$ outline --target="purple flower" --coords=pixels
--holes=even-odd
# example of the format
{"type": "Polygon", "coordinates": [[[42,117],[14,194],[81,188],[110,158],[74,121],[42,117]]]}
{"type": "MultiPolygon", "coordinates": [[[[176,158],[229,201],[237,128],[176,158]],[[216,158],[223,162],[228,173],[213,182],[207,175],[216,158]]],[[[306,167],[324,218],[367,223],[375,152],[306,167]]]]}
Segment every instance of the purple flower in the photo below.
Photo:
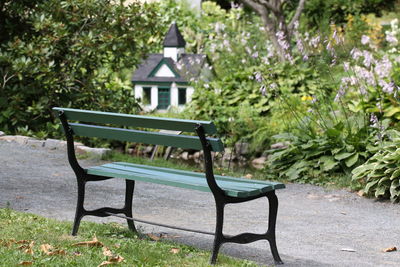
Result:
{"type": "Polygon", "coordinates": [[[373,112],[370,117],[371,127],[376,128],[378,128],[378,124],[379,122],[377,117],[373,112]]]}
{"type": "Polygon", "coordinates": [[[351,54],[352,58],[356,60],[362,56],[363,56],[363,53],[359,50],[360,49],[354,48],[350,51],[350,56],[351,54]]]}
{"type": "Polygon", "coordinates": [[[261,73],[260,72],[256,72],[253,74],[256,81],[260,83],[263,82],[264,79],[261,73]]]}
{"type": "Polygon", "coordinates": [[[370,37],[365,35],[362,35],[361,39],[361,43],[364,45],[369,44],[370,40],[370,37]]]}
{"type": "Polygon", "coordinates": [[[263,97],[264,96],[266,95],[266,89],[265,85],[263,85],[260,87],[260,91],[263,97]]]}
{"type": "Polygon", "coordinates": [[[363,56],[364,58],[363,63],[366,67],[370,67],[371,65],[374,61],[373,55],[368,51],[366,50],[363,51],[363,56]]]}
{"type": "Polygon", "coordinates": [[[381,78],[389,77],[392,68],[392,64],[386,55],[385,56],[382,60],[377,62],[374,69],[376,74],[381,78]]]}
{"type": "Polygon", "coordinates": [[[390,32],[386,32],[386,41],[390,43],[392,45],[397,45],[398,41],[398,40],[394,34],[390,32]]]}
{"type": "Polygon", "coordinates": [[[314,37],[310,40],[310,46],[315,47],[313,48],[317,48],[319,44],[320,40],[320,36],[319,35],[314,37]]]}

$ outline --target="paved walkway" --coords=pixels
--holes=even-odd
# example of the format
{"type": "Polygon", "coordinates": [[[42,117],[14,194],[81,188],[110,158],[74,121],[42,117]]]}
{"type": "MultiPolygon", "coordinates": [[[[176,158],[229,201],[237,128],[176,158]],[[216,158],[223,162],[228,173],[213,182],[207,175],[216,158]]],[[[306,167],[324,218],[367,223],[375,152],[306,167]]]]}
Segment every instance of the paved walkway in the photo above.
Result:
{"type": "MultiPolygon", "coordinates": [[[[400,205],[363,198],[343,190],[326,190],[320,187],[308,185],[289,184],[286,189],[277,192],[280,203],[277,226],[277,243],[280,254],[287,267],[294,266],[400,266],[400,252],[383,253],[382,249],[395,246],[400,249],[400,205]]],[[[0,208],[9,204],[13,209],[37,214],[47,217],[71,221],[74,216],[76,193],[76,187],[74,175],[67,162],[65,151],[31,147],[0,141],[0,208]]],[[[211,194],[145,183],[138,183],[135,190],[134,207],[135,216],[148,220],[209,231],[214,231],[214,205],[211,194]]],[[[265,232],[267,217],[267,199],[260,199],[251,202],[227,207],[225,234],[233,234],[243,231],[253,230],[257,232],[265,232]]],[[[87,208],[92,208],[123,202],[124,182],[116,180],[88,184],[87,208]]],[[[221,253],[255,261],[261,264],[274,264],[266,241],[260,241],[247,245],[224,244],[221,253]]],[[[175,240],[204,249],[210,249],[212,245],[212,236],[173,231],[169,229],[137,224],[145,232],[162,232],[178,236],[175,240]]],[[[87,217],[83,220],[108,221],[126,222],[117,218],[95,218],[87,217]]],[[[96,163],[84,160],[82,165],[90,165],[96,163]]]]}

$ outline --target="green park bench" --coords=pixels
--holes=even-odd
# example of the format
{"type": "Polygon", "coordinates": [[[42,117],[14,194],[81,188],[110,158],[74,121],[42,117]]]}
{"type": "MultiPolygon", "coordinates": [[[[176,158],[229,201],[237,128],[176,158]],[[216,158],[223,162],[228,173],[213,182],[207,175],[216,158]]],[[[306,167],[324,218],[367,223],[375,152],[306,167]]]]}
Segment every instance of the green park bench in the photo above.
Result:
{"type": "MultiPolygon", "coordinates": [[[[61,121],[66,136],[68,160],[77,177],[78,191],[78,198],[72,235],[76,235],[83,216],[88,215],[103,217],[115,215],[126,218],[130,229],[136,231],[132,214],[132,203],[135,181],[147,182],[207,192],[211,192],[215,200],[216,206],[216,225],[215,232],[210,234],[214,235],[214,241],[212,255],[210,260],[211,264],[215,264],[220,246],[228,242],[244,244],[260,240],[268,240],[275,263],[282,264],[276,245],[275,229],[278,206],[278,200],[275,194],[275,190],[285,188],[284,184],[280,183],[222,176],[213,174],[213,161],[211,152],[221,152],[225,149],[220,139],[208,136],[216,134],[216,127],[211,121],[186,120],[114,113],[54,107],[53,111],[57,113],[61,121]],[[94,137],[148,144],[169,146],[187,149],[204,150],[204,173],[195,172],[120,162],[114,162],[82,169],[77,160],[74,148],[74,136],[94,137]],[[264,234],[244,233],[233,236],[223,235],[223,228],[224,208],[226,204],[240,203],[267,196],[269,203],[268,229],[264,234]],[[88,210],[84,209],[85,186],[86,182],[106,180],[112,178],[122,178],[126,181],[125,204],[123,208],[115,208],[105,207],[94,210],[88,210]],[[190,134],[169,134],[147,129],[160,129],[177,131],[190,134]],[[127,127],[134,127],[140,129],[127,129],[127,127]]],[[[175,227],[175,229],[188,230],[180,228],[175,227]]]]}

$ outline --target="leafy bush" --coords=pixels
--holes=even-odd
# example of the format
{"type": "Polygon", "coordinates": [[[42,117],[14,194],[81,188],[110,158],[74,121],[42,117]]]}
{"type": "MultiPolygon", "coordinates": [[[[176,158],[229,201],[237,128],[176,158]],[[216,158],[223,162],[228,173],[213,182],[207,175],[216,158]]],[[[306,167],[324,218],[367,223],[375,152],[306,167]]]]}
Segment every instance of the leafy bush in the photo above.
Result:
{"type": "Polygon", "coordinates": [[[19,129],[44,133],[53,132],[53,117],[50,107],[57,106],[135,113],[137,108],[128,75],[148,51],[150,37],[158,29],[155,9],[148,5],[134,3],[126,6],[106,0],[75,1],[71,0],[60,1],[50,0],[48,1],[3,1],[0,7],[0,16],[3,21],[0,25],[0,33],[7,33],[0,36],[0,128],[14,134],[19,129]]]}
{"type": "Polygon", "coordinates": [[[393,130],[387,131],[388,140],[382,144],[377,152],[362,165],[356,168],[352,172],[353,176],[352,179],[360,181],[364,186],[364,192],[369,195],[378,198],[390,198],[391,201],[396,202],[400,201],[400,132],[393,130]]]}

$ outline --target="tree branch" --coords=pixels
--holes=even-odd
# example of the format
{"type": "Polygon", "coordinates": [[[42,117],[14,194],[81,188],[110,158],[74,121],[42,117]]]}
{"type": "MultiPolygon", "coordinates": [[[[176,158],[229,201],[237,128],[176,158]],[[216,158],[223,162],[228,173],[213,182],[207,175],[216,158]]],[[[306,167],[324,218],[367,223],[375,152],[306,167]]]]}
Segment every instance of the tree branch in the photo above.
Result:
{"type": "Polygon", "coordinates": [[[263,10],[263,6],[260,4],[251,0],[241,0],[242,2],[256,12],[261,16],[263,15],[262,8],[263,10]]]}
{"type": "Polygon", "coordinates": [[[279,8],[278,10],[277,5],[275,5],[268,1],[264,0],[256,0],[256,2],[268,9],[272,11],[273,13],[277,13],[279,12],[279,8]]]}
{"type": "Polygon", "coordinates": [[[289,32],[292,32],[294,27],[295,22],[298,20],[304,8],[304,7],[306,0],[300,0],[300,1],[296,10],[295,14],[292,19],[288,25],[288,28],[289,32]]]}

